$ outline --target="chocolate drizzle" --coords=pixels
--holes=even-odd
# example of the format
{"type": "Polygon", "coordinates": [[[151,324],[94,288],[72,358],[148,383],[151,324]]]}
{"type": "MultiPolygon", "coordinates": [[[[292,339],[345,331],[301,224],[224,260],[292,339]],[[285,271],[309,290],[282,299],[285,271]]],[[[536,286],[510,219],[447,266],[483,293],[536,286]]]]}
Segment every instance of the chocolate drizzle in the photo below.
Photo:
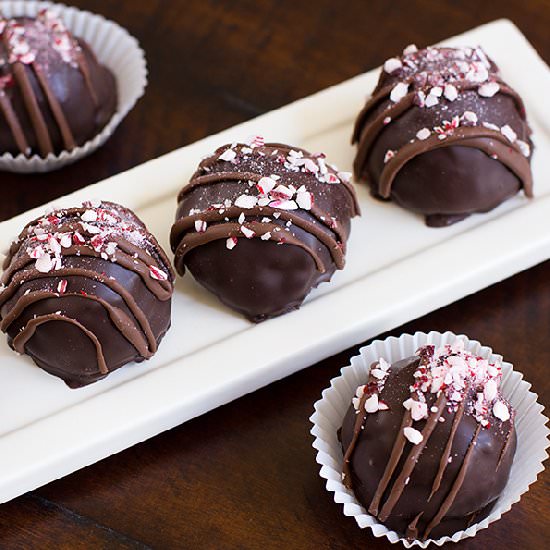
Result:
{"type": "Polygon", "coordinates": [[[369,512],[390,528],[402,533],[411,540],[450,535],[486,517],[505,485],[510,471],[516,443],[512,411],[498,392],[499,367],[467,353],[455,345],[443,349],[421,348],[417,357],[405,359],[392,365],[382,388],[372,389],[372,373],[359,400],[355,399],[343,422],[341,438],[344,455],[343,480],[369,512]],[[374,391],[387,406],[383,409],[367,411],[364,405],[374,391]],[[497,403],[505,409],[493,414],[497,403]],[[438,376],[442,376],[451,385],[442,384],[438,376]]]}
{"type": "Polygon", "coordinates": [[[24,17],[9,19],[0,19],[0,153],[22,154],[28,156],[38,152],[43,158],[53,153],[58,154],[64,150],[70,151],[96,135],[105,126],[116,110],[117,94],[114,76],[104,67],[99,65],[98,61],[85,43],[73,37],[58,18],[47,10],[41,10],[35,19],[24,17]]]}
{"type": "Polygon", "coordinates": [[[155,239],[133,213],[117,204],[104,202],[96,204],[86,203],[83,207],[55,211],[28,224],[11,246],[4,264],[2,279],[3,288],[0,296],[1,330],[8,333],[8,341],[17,352],[29,354],[40,367],[62,378],[73,387],[91,383],[130,361],[148,359],[157,351],[158,343],[170,325],[170,303],[174,277],[165,254],[155,239]],[[94,357],[81,356],[76,343],[86,348],[86,340],[93,344],[94,357]],[[78,329],[70,334],[56,322],[62,322],[78,329]],[[66,336],[73,346],[63,347],[66,336]],[[45,345],[45,339],[52,339],[51,345],[45,345]]]}
{"type": "Polygon", "coordinates": [[[478,436],[481,429],[481,424],[478,424],[461,465],[458,474],[453,483],[449,492],[445,498],[438,511],[426,528],[423,535],[424,539],[428,538],[435,526],[439,524],[451,507],[461,488],[465,478],[477,441],[478,436]]]}
{"type": "MultiPolygon", "coordinates": [[[[340,172],[324,161],[324,155],[313,155],[304,150],[277,143],[265,143],[257,135],[251,144],[234,144],[221,147],[212,155],[202,161],[189,183],[178,195],[178,208],[170,239],[175,256],[174,264],[178,273],[183,275],[186,266],[190,268],[197,280],[217,294],[220,299],[255,321],[278,315],[298,306],[312,287],[330,278],[334,270],[344,268],[345,246],[349,233],[351,217],[359,213],[354,191],[349,181],[350,174],[340,172]],[[258,252],[266,261],[266,279],[244,281],[242,276],[234,277],[229,297],[226,287],[215,275],[203,271],[207,263],[210,269],[221,269],[221,261],[211,257],[221,255],[224,249],[236,259],[248,249],[259,260],[258,252]],[[295,269],[299,271],[295,287],[285,298],[285,289],[279,286],[280,268],[296,256],[295,269]],[[252,285],[262,297],[263,303],[254,302],[248,284],[252,285]]],[[[255,268],[259,273],[263,268],[257,261],[255,268]]]]}
{"type": "Polygon", "coordinates": [[[436,412],[430,415],[422,432],[422,442],[414,446],[407,455],[405,463],[391,489],[390,493],[378,515],[381,522],[385,521],[388,517],[402,494],[406,484],[414,469],[418,460],[435,428],[443,410],[446,404],[445,394],[441,393],[435,402],[436,412]]]}
{"type": "Polygon", "coordinates": [[[462,219],[473,212],[486,211],[496,206],[522,187],[528,197],[533,197],[530,164],[532,144],[521,97],[501,79],[496,66],[479,48],[430,48],[419,51],[412,47],[401,56],[387,61],[376,89],[356,119],[352,140],[358,147],[354,168],[356,179],[368,182],[375,197],[392,198],[402,206],[426,215],[428,225],[446,225],[462,219]],[[497,159],[511,174],[494,165],[497,159]],[[484,163],[474,150],[486,154],[484,163]],[[445,188],[453,189],[445,194],[445,188]]]}

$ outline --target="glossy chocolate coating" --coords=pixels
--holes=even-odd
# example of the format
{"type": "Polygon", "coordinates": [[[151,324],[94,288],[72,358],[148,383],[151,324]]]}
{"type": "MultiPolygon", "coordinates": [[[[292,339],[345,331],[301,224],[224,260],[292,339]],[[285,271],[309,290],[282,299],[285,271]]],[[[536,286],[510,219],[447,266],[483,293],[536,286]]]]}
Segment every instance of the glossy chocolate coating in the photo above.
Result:
{"type": "Polygon", "coordinates": [[[343,268],[345,248],[350,229],[350,220],[357,212],[355,197],[346,175],[325,164],[322,157],[294,148],[298,165],[288,161],[293,155],[291,146],[279,144],[264,144],[252,146],[241,144],[227,145],[219,148],[213,155],[202,161],[187,187],[181,191],[171,238],[176,270],[182,275],[186,266],[198,282],[216,295],[222,302],[255,322],[280,315],[298,307],[312,288],[330,279],[335,270],[343,268]],[[262,195],[262,180],[265,176],[271,181],[272,189],[262,195]],[[277,192],[282,189],[291,193],[290,199],[277,192]],[[307,158],[308,167],[318,172],[306,171],[303,164],[307,158]],[[235,152],[235,158],[227,161],[220,157],[230,158],[235,152]],[[332,183],[324,181],[325,175],[332,183]]]}
{"type": "MultiPolygon", "coordinates": [[[[428,438],[409,478],[388,517],[382,521],[389,528],[410,539],[422,539],[425,530],[441,509],[462,469],[466,465],[464,479],[447,512],[431,527],[428,537],[433,539],[452,534],[482,520],[488,515],[505,486],[508,479],[516,447],[516,437],[512,418],[503,422],[491,415],[488,427],[481,427],[470,409],[476,394],[470,392],[465,400],[464,414],[459,418],[454,436],[450,437],[456,413],[444,408],[441,416],[445,422],[437,421],[434,430],[428,438]],[[452,443],[450,458],[443,471],[440,485],[430,498],[449,439],[452,443]],[[471,448],[466,464],[464,459],[471,448]]],[[[367,416],[354,447],[349,464],[352,488],[358,500],[375,515],[381,513],[407,461],[407,456],[415,446],[407,441],[376,510],[372,510],[373,497],[388,465],[394,445],[399,436],[406,411],[402,404],[410,395],[410,385],[416,381],[413,375],[419,364],[419,357],[412,357],[394,363],[379,397],[390,408],[367,416]]],[[[340,437],[344,453],[351,444],[358,415],[351,405],[343,421],[340,437]]],[[[436,405],[436,394],[428,394],[427,404],[430,417],[435,416],[430,408],[436,405]]],[[[420,420],[413,423],[414,428],[422,432],[428,420],[420,420]]]]}
{"type": "Polygon", "coordinates": [[[80,208],[56,211],[27,225],[12,246],[4,264],[3,285],[0,301],[1,329],[7,333],[10,346],[27,354],[44,370],[63,379],[70,387],[79,387],[103,378],[110,372],[132,361],[141,361],[151,357],[170,325],[171,296],[174,276],[164,252],[139,219],[130,211],[116,204],[103,202],[97,206],[87,204],[80,208]],[[36,255],[37,245],[53,259],[59,258],[59,264],[43,267],[30,254],[36,255]],[[54,237],[55,243],[43,239],[43,235],[54,237]]]}
{"type": "Polygon", "coordinates": [[[117,88],[114,76],[106,67],[100,64],[88,45],[82,40],[74,37],[66,30],[61,21],[47,12],[41,12],[36,19],[24,18],[2,20],[0,15],[0,154],[4,153],[46,156],[50,153],[58,154],[65,150],[69,151],[95,137],[111,119],[117,108],[117,88]]]}
{"type": "Polygon", "coordinates": [[[352,142],[359,144],[354,169],[356,178],[368,183],[374,196],[391,199],[401,206],[425,216],[427,224],[433,226],[449,225],[476,212],[488,212],[523,188],[528,196],[532,196],[532,183],[529,165],[532,145],[523,105],[518,95],[501,80],[497,66],[479,49],[429,48],[404,55],[397,60],[403,65],[389,73],[383,70],[373,95],[357,119],[352,142]],[[407,92],[390,99],[391,90],[400,83],[408,85],[407,92]],[[428,106],[426,101],[433,89],[440,93],[434,105],[428,106]],[[498,91],[489,97],[483,95],[489,83],[498,86],[498,91]],[[420,139],[417,135],[420,130],[429,131],[431,137],[420,139]],[[507,132],[511,141],[501,133],[501,128],[510,128],[513,133],[507,132]],[[395,159],[405,155],[404,164],[395,165],[395,159]],[[454,119],[459,128],[445,127],[445,121],[451,125],[454,119]],[[465,127],[468,135],[458,135],[465,127]]]}

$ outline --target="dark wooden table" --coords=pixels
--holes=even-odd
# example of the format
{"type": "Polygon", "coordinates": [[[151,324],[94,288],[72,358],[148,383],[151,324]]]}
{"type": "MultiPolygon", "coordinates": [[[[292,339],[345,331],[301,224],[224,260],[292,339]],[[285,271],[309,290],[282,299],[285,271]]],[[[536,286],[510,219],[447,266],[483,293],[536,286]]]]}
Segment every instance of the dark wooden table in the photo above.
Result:
{"type": "MultiPolygon", "coordinates": [[[[242,0],[222,3],[212,0],[78,0],[71,3],[118,21],[139,39],[147,54],[151,80],[146,95],[102,150],[73,166],[46,176],[1,175],[0,219],[6,219],[29,208],[356,75],[378,65],[410,43],[426,45],[496,18],[507,17],[515,22],[543,56],[550,63],[550,2],[546,0],[502,0],[498,2],[434,0],[355,1],[242,0]]],[[[308,418],[321,391],[356,351],[356,347],[99,463],[0,506],[0,549],[91,548],[388,548],[392,546],[359,529],[332,500],[318,476],[308,418]]],[[[493,347],[527,376],[546,405],[550,404],[550,262],[545,263],[395,330],[390,334],[429,329],[461,331],[493,347]]],[[[531,549],[545,548],[550,536],[549,470],[502,520],[459,547],[477,549],[512,548],[531,549]]]]}

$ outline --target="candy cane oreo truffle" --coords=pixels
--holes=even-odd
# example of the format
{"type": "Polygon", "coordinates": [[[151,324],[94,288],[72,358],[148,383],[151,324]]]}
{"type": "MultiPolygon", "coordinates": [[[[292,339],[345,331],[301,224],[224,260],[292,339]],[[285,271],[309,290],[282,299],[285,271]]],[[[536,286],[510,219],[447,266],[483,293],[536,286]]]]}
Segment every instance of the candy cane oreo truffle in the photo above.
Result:
{"type": "Polygon", "coordinates": [[[29,223],[12,244],[4,264],[0,302],[1,329],[8,334],[8,342],[17,352],[28,354],[40,368],[63,379],[70,387],[79,387],[105,377],[112,371],[131,361],[141,361],[149,358],[156,352],[158,344],[170,326],[170,312],[174,276],[167,258],[160,246],[144,225],[130,210],[111,202],[86,203],[80,208],[58,209],[29,223]]]}
{"type": "Polygon", "coordinates": [[[350,174],[341,172],[326,162],[323,154],[314,155],[298,148],[276,143],[266,143],[258,135],[248,144],[231,144],[220,147],[215,153],[202,161],[189,183],[179,194],[176,220],[171,233],[171,245],[175,255],[175,268],[182,276],[186,266],[198,282],[216,295],[222,302],[256,322],[282,314],[298,307],[312,288],[330,279],[335,270],[344,268],[345,246],[350,230],[350,219],[358,213],[355,195],[349,182],[350,174]]]}
{"type": "Polygon", "coordinates": [[[532,145],[523,103],[518,94],[502,81],[497,67],[480,48],[430,48],[419,50],[411,45],[398,57],[386,61],[376,89],[357,118],[352,140],[358,146],[354,166],[355,178],[368,182],[375,197],[393,200],[402,207],[424,215],[429,226],[444,226],[461,220],[473,213],[489,211],[522,189],[528,197],[532,197],[532,178],[530,168],[532,145]]]}
{"type": "Polygon", "coordinates": [[[436,348],[430,345],[419,348],[416,356],[407,358],[390,365],[382,359],[371,368],[369,380],[359,387],[344,420],[340,436],[344,455],[343,477],[345,483],[369,512],[389,528],[410,539],[438,538],[465,529],[487,517],[507,483],[516,447],[513,409],[500,393],[501,367],[466,351],[462,340],[456,340],[454,344],[436,348]]]}
{"type": "Polygon", "coordinates": [[[55,14],[47,10],[41,10],[35,19],[26,17],[3,19],[0,13],[0,154],[27,155],[38,154],[43,157],[71,150],[96,136],[110,120],[117,107],[117,92],[115,78],[108,69],[100,64],[88,45],[82,40],[74,37],[55,14]]]}

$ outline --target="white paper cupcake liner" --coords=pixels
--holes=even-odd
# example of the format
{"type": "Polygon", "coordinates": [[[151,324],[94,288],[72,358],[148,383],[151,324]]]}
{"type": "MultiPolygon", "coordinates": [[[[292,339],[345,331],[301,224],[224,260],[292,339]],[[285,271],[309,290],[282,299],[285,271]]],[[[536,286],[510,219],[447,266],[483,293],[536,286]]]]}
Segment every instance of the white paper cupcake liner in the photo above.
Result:
{"type": "Polygon", "coordinates": [[[77,37],[84,39],[89,45],[101,63],[109,68],[114,75],[117,83],[118,97],[118,107],[112,118],[99,134],[84,144],[69,151],[64,151],[57,155],[50,153],[45,159],[36,154],[29,158],[21,154],[16,156],[6,153],[0,156],[0,170],[23,173],[47,172],[59,169],[88,155],[104,144],[144,92],[147,82],[147,71],[144,51],[139,46],[138,41],[123,28],[114,22],[108,21],[104,17],[61,4],[28,0],[0,0],[0,13],[6,17],[26,16],[33,17],[42,9],[47,8],[60,16],[68,29],[77,37]]]}
{"type": "Polygon", "coordinates": [[[548,419],[542,413],[544,407],[537,402],[537,395],[530,391],[531,384],[523,380],[523,374],[513,370],[511,363],[502,362],[502,357],[493,353],[491,349],[462,335],[457,336],[451,332],[440,333],[435,331],[427,334],[420,332],[375,341],[359,350],[360,355],[351,358],[351,365],[341,369],[341,375],[331,380],[330,387],[322,391],[322,398],[314,405],[315,411],[310,420],[314,423],[311,432],[315,438],[312,446],[318,451],[316,459],[321,466],[320,475],[326,482],[327,491],[334,493],[334,502],[343,504],[344,515],[354,517],[360,528],[370,528],[375,537],[385,536],[391,543],[401,542],[407,549],[415,545],[425,549],[431,542],[439,546],[450,541],[456,542],[475,535],[478,530],[486,528],[491,523],[501,518],[537,478],[538,474],[544,469],[543,462],[548,456],[546,450],[550,443],[548,436],[550,432],[546,426],[548,419]],[[482,521],[456,533],[436,539],[409,542],[394,531],[390,530],[369,514],[356,499],[353,492],[343,485],[341,476],[343,456],[337,433],[357,388],[367,380],[371,364],[382,357],[390,363],[413,355],[418,348],[427,344],[443,345],[454,342],[457,337],[464,340],[466,349],[492,361],[501,361],[503,373],[501,391],[516,411],[515,423],[518,439],[516,452],[508,483],[489,516],[482,521]]]}

